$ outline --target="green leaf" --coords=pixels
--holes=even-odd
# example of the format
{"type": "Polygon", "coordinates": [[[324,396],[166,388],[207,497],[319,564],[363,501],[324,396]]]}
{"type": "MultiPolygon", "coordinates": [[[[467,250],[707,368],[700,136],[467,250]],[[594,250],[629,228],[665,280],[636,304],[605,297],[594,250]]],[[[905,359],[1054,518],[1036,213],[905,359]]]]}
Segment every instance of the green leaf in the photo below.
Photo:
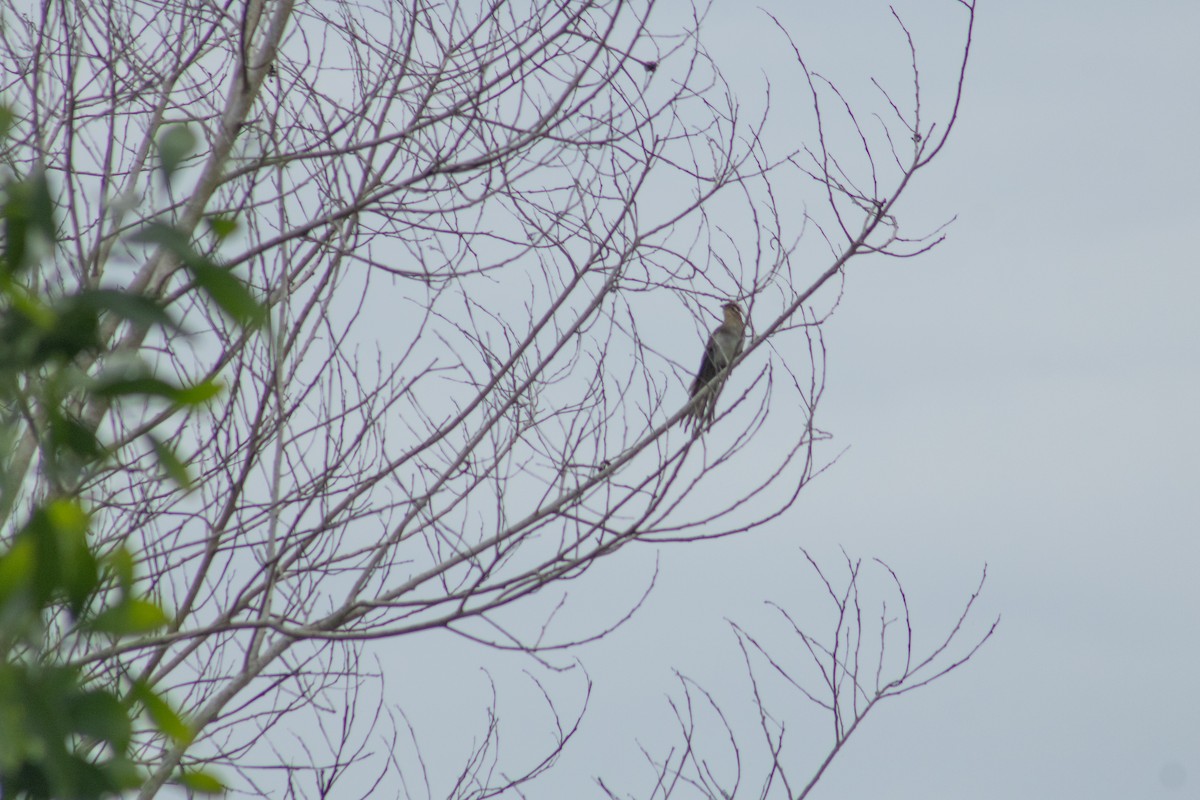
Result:
{"type": "Polygon", "coordinates": [[[112,398],[136,395],[140,395],[160,397],[174,402],[185,391],[181,388],[148,374],[123,375],[111,376],[103,373],[92,385],[91,390],[94,395],[112,398]]]}
{"type": "Polygon", "coordinates": [[[81,693],[69,701],[73,731],[109,743],[118,751],[124,751],[132,737],[132,728],[127,709],[116,697],[106,691],[94,690],[81,693]]]}
{"type": "Polygon", "coordinates": [[[35,540],[29,536],[18,536],[7,550],[0,555],[0,624],[11,624],[17,620],[9,619],[20,612],[29,612],[32,608],[18,609],[14,608],[16,598],[20,595],[28,595],[37,565],[37,548],[35,540]]]}
{"type": "Polygon", "coordinates": [[[113,756],[104,765],[104,769],[107,779],[120,791],[129,791],[145,785],[146,777],[131,759],[124,754],[113,756]]]}
{"type": "Polygon", "coordinates": [[[176,403],[186,406],[199,406],[204,404],[220,395],[224,388],[220,382],[210,379],[188,386],[177,388],[174,399],[176,403]]]}
{"type": "Polygon", "coordinates": [[[123,604],[125,608],[129,627],[127,632],[133,634],[149,633],[160,629],[169,624],[170,618],[159,605],[148,600],[137,598],[130,598],[123,604]]]}
{"type": "Polygon", "coordinates": [[[262,305],[257,301],[243,282],[235,276],[229,270],[206,261],[198,261],[187,266],[195,281],[226,314],[245,328],[254,328],[260,325],[265,318],[265,311],[262,305]]]}
{"type": "Polygon", "coordinates": [[[0,105],[0,140],[7,138],[16,119],[16,117],[12,110],[7,105],[0,105]]]}
{"type": "Polygon", "coordinates": [[[0,363],[10,369],[31,369],[55,358],[70,361],[81,352],[98,350],[100,346],[99,325],[100,310],[87,293],[59,298],[53,305],[48,305],[15,283],[11,283],[3,289],[8,304],[0,321],[0,342],[3,346],[0,356],[0,363]]]}
{"type": "Polygon", "coordinates": [[[238,224],[235,218],[231,217],[217,216],[212,216],[207,218],[207,223],[211,231],[218,242],[223,241],[238,230],[238,224]]]}
{"type": "Polygon", "coordinates": [[[82,291],[77,297],[77,302],[98,312],[106,312],[111,313],[137,325],[149,328],[157,325],[174,330],[180,330],[180,326],[158,302],[148,297],[116,289],[90,289],[82,291]]]}
{"type": "Polygon", "coordinates": [[[69,361],[82,352],[98,350],[101,345],[99,333],[99,312],[85,303],[81,303],[77,296],[63,298],[50,309],[56,313],[52,324],[41,336],[36,348],[38,363],[42,363],[56,356],[69,361]]]}
{"type": "Polygon", "coordinates": [[[154,436],[148,435],[159,463],[168,476],[182,489],[190,491],[193,487],[193,482],[186,466],[171,447],[154,436]]]}
{"type": "Polygon", "coordinates": [[[198,142],[197,137],[188,126],[180,124],[166,129],[157,141],[157,145],[164,179],[169,183],[182,162],[195,150],[198,142]]]}
{"type": "Polygon", "coordinates": [[[193,791],[205,794],[222,794],[226,789],[225,785],[211,771],[189,770],[179,775],[179,782],[185,787],[193,791]]]}
{"type": "Polygon", "coordinates": [[[191,274],[196,285],[204,291],[224,313],[245,328],[255,328],[264,322],[266,317],[265,309],[254,297],[243,281],[234,275],[229,269],[216,265],[196,252],[188,238],[180,230],[159,222],[152,222],[132,238],[136,241],[159,245],[177,257],[186,270],[191,274]]]}
{"type": "Polygon", "coordinates": [[[122,545],[105,555],[104,562],[116,578],[119,586],[123,592],[128,593],[132,587],[134,576],[134,559],[132,553],[122,545]]]}
{"type": "Polygon", "coordinates": [[[198,257],[193,251],[187,237],[180,231],[172,226],[159,221],[151,221],[143,228],[130,237],[131,241],[162,246],[181,260],[198,257]]]}
{"type": "Polygon", "coordinates": [[[221,385],[210,379],[190,386],[179,386],[158,378],[147,372],[139,371],[119,370],[117,374],[104,373],[95,379],[89,387],[92,394],[103,397],[114,398],[135,395],[140,395],[160,397],[181,406],[199,406],[216,397],[222,389],[221,385]]]}
{"type": "Polygon", "coordinates": [[[72,614],[77,617],[81,614],[88,600],[99,587],[99,564],[87,541],[88,515],[75,501],[57,500],[46,506],[43,513],[52,539],[42,529],[38,560],[51,562],[42,566],[43,570],[49,565],[53,571],[55,585],[50,587],[52,595],[60,592],[65,596],[72,614]],[[52,550],[46,546],[53,541],[52,550]]]}
{"type": "Polygon", "coordinates": [[[19,272],[33,263],[31,243],[39,237],[51,244],[56,240],[56,226],[54,220],[54,205],[47,179],[43,172],[36,172],[23,180],[9,181],[4,188],[4,200],[0,213],[4,226],[4,258],[0,263],[9,274],[19,272]]]}
{"type": "Polygon", "coordinates": [[[65,449],[87,460],[99,459],[103,454],[103,450],[98,439],[89,427],[85,426],[76,419],[58,409],[51,409],[47,415],[51,447],[55,450],[65,449]]]}
{"type": "Polygon", "coordinates": [[[12,310],[18,312],[32,324],[46,331],[52,327],[57,317],[54,311],[35,294],[30,293],[27,289],[17,284],[10,283],[3,288],[6,298],[12,305],[12,310]]]}
{"type": "Polygon", "coordinates": [[[102,612],[89,622],[87,626],[89,630],[121,636],[147,634],[160,629],[169,623],[169,619],[165,612],[156,604],[140,598],[127,598],[102,612]]]}
{"type": "Polygon", "coordinates": [[[0,584],[25,595],[32,608],[44,607],[56,598],[65,598],[73,615],[78,616],[99,584],[99,566],[87,543],[87,515],[74,501],[57,500],[35,510],[27,524],[18,532],[12,548],[5,556],[5,562],[15,558],[25,575],[21,576],[9,574],[14,565],[4,564],[0,584]]]}
{"type": "Polygon", "coordinates": [[[89,517],[86,511],[75,501],[62,499],[51,501],[44,509],[47,520],[57,529],[73,536],[82,537],[86,535],[89,523],[89,517]]]}
{"type": "Polygon", "coordinates": [[[172,738],[175,742],[185,744],[191,742],[194,736],[192,729],[166,701],[143,683],[138,681],[134,688],[133,696],[144,708],[159,731],[172,738]]]}

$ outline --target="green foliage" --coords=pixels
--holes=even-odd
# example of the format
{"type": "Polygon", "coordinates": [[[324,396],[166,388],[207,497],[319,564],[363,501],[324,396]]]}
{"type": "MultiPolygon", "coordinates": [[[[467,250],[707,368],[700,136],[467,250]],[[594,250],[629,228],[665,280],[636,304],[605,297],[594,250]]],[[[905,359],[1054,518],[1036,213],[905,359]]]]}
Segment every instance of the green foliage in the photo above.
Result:
{"type": "Polygon", "coordinates": [[[64,605],[75,619],[82,614],[88,600],[98,587],[100,567],[87,542],[88,519],[78,504],[68,500],[60,499],[51,501],[35,509],[30,519],[13,539],[6,552],[0,556],[0,643],[7,651],[19,643],[22,638],[40,632],[32,629],[39,620],[33,612],[50,605],[64,605]]]}
{"type": "MultiPolygon", "coordinates": [[[[195,735],[185,719],[154,688],[128,676],[108,683],[87,677],[80,667],[64,661],[51,638],[105,644],[162,630],[171,620],[166,610],[136,589],[134,554],[120,547],[100,555],[89,540],[90,515],[75,490],[81,475],[105,462],[112,449],[101,441],[83,409],[104,409],[130,399],[153,399],[173,410],[203,406],[218,396],[221,386],[210,380],[183,386],[158,377],[140,358],[108,358],[104,321],[111,319],[142,329],[179,330],[171,311],[155,298],[110,288],[82,288],[54,298],[37,289],[40,258],[53,252],[55,230],[53,192],[43,173],[9,180],[0,188],[0,421],[0,453],[5,460],[0,488],[0,516],[10,516],[25,480],[24,467],[11,461],[18,442],[32,439],[40,456],[44,495],[22,523],[0,536],[0,798],[101,798],[140,785],[144,767],[133,761],[134,723],[141,717],[172,743],[187,746],[195,735]]],[[[164,249],[188,272],[193,288],[247,330],[263,323],[266,312],[239,278],[197,252],[186,235],[164,222],[144,229],[135,240],[164,249]]],[[[168,182],[196,146],[196,138],[186,127],[174,127],[160,137],[159,152],[163,176],[168,182]]],[[[193,485],[185,463],[165,441],[147,432],[144,439],[165,475],[186,490],[193,485]]],[[[216,793],[224,788],[214,775],[189,769],[176,779],[195,792],[216,793]]],[[[219,242],[237,228],[232,219],[213,219],[209,227],[219,242]]]]}
{"type": "MultiPolygon", "coordinates": [[[[229,317],[245,327],[255,327],[263,323],[265,311],[243,283],[227,269],[213,263],[196,252],[188,238],[178,229],[162,223],[152,223],[136,236],[133,240],[160,246],[177,258],[182,266],[190,273],[196,287],[200,288],[229,317]]],[[[229,227],[213,225],[213,229],[218,235],[229,227]]]]}
{"type": "Polygon", "coordinates": [[[84,688],[87,684],[77,668],[41,663],[12,663],[0,661],[0,755],[0,795],[5,797],[60,798],[100,797],[138,786],[142,778],[128,755],[133,730],[129,707],[108,690],[84,688]]]}
{"type": "Polygon", "coordinates": [[[196,149],[197,139],[193,131],[185,125],[175,125],[165,130],[158,140],[158,147],[160,159],[160,166],[165,182],[169,183],[177,170],[188,156],[196,149]]]}
{"type": "Polygon", "coordinates": [[[0,279],[7,281],[15,274],[26,269],[36,262],[36,254],[30,249],[39,242],[44,243],[52,242],[55,237],[53,202],[45,176],[37,174],[24,181],[9,181],[4,188],[4,198],[0,208],[4,234],[3,258],[0,258],[0,279]]]}

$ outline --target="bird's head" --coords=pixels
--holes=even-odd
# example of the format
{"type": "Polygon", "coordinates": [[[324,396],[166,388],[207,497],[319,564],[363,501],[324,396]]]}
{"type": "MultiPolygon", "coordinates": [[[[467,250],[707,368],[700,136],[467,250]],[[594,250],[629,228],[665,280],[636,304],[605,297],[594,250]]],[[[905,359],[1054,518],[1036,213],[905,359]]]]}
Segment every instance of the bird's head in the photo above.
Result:
{"type": "Polygon", "coordinates": [[[729,301],[724,304],[723,307],[725,321],[729,323],[740,324],[744,323],[744,313],[741,307],[737,302],[729,301]]]}

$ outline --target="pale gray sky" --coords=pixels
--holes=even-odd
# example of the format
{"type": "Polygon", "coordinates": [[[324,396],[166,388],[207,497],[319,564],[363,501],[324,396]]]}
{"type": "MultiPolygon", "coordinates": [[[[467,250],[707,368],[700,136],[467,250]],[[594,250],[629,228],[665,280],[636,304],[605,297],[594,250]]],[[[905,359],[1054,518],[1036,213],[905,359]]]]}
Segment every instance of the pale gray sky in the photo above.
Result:
{"type": "MultiPolygon", "coordinates": [[[[696,677],[731,706],[748,698],[726,616],[752,629],[770,624],[761,602],[801,597],[801,545],[835,564],[839,545],[858,557],[880,556],[898,571],[931,637],[967,597],[985,561],[990,571],[981,611],[1004,616],[997,634],[969,666],[927,690],[886,705],[856,735],[813,796],[915,798],[1182,798],[1200,795],[1200,580],[1200,421],[1200,263],[1193,242],[1200,205],[1200,58],[1196,50],[1200,3],[986,2],[980,8],[965,101],[952,143],[900,210],[924,221],[959,215],[944,246],[918,260],[860,260],[848,274],[846,299],[827,329],[830,369],[821,420],[850,451],[771,529],[704,546],[664,550],[660,583],[641,617],[585,654],[598,689],[578,769],[623,774],[638,754],[618,736],[621,728],[653,746],[655,725],[665,728],[672,667],[696,677]]],[[[882,3],[778,2],[763,4],[793,30],[817,69],[862,79],[839,52],[897,45],[882,3]],[[857,25],[867,39],[840,47],[857,25]]],[[[705,37],[710,49],[742,92],[786,63],[786,52],[760,43],[771,28],[741,3],[717,0],[705,37]]],[[[775,73],[774,132],[788,122],[782,79],[775,73]]],[[[623,562],[631,570],[650,561],[644,552],[623,562]]],[[[816,734],[826,735],[825,721],[809,711],[816,734]]]]}

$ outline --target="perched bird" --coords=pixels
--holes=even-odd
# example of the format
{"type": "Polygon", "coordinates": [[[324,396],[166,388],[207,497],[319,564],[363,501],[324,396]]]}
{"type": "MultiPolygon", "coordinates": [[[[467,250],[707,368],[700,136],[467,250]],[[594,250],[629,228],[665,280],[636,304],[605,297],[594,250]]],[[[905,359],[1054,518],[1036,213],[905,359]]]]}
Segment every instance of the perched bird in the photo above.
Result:
{"type": "Polygon", "coordinates": [[[690,412],[683,420],[685,427],[695,424],[696,428],[711,424],[715,416],[717,398],[726,375],[725,369],[743,350],[746,324],[743,311],[738,303],[730,301],[723,305],[724,321],[710,334],[699,370],[691,385],[689,395],[692,400],[690,412]],[[711,384],[712,388],[701,397],[696,396],[711,384]]]}

